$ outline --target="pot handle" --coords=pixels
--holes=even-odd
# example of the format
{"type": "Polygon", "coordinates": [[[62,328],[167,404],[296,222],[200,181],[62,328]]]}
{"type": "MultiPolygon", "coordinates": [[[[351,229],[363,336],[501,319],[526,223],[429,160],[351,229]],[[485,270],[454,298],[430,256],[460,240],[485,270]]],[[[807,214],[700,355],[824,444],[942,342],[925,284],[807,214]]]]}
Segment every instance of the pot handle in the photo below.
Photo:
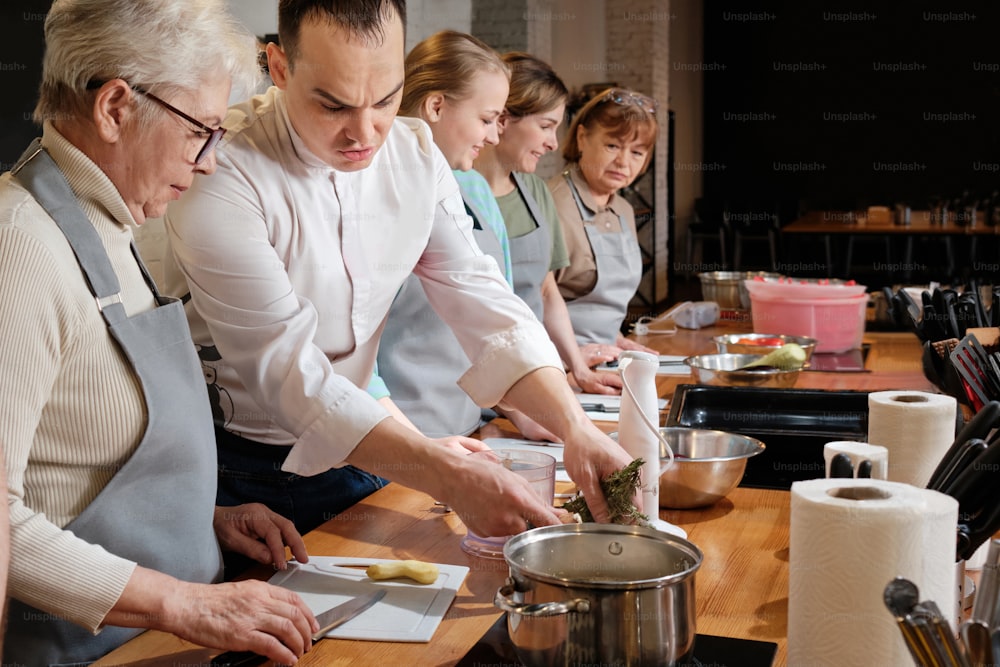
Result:
{"type": "Polygon", "coordinates": [[[590,600],[580,598],[561,602],[534,603],[530,604],[517,603],[510,599],[510,595],[515,592],[514,585],[508,582],[497,591],[494,600],[494,605],[504,611],[528,617],[545,617],[563,615],[573,612],[586,613],[590,611],[591,604],[590,600]]]}

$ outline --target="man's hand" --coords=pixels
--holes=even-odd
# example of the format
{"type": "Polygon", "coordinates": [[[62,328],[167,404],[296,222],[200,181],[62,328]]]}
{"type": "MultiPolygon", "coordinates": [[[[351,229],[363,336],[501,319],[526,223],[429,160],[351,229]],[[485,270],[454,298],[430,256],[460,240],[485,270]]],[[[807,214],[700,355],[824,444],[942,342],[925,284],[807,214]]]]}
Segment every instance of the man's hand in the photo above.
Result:
{"type": "Polygon", "coordinates": [[[488,450],[491,448],[480,440],[468,437],[458,435],[432,439],[446,448],[461,454],[466,454],[478,451],[488,450]]]}
{"type": "Polygon", "coordinates": [[[213,524],[217,538],[223,549],[243,554],[259,562],[272,565],[277,569],[283,570],[287,567],[285,547],[289,547],[295,559],[303,563],[308,562],[308,555],[302,538],[291,521],[259,503],[252,503],[236,506],[216,506],[213,524]]]}

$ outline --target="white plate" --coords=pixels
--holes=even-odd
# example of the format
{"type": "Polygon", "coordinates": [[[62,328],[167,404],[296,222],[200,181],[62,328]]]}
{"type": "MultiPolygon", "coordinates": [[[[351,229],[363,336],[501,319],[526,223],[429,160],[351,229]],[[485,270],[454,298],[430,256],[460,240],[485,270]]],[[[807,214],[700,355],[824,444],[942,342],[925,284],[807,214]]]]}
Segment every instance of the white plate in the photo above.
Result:
{"type": "Polygon", "coordinates": [[[327,633],[326,637],[359,640],[413,642],[429,642],[469,571],[469,567],[437,563],[440,573],[436,583],[422,586],[405,578],[377,581],[367,578],[364,567],[341,567],[345,564],[362,565],[392,561],[387,559],[311,556],[308,563],[289,563],[288,569],[273,576],[269,582],[299,594],[314,614],[318,614],[359,595],[381,589],[386,591],[385,597],[360,615],[327,633]]]}

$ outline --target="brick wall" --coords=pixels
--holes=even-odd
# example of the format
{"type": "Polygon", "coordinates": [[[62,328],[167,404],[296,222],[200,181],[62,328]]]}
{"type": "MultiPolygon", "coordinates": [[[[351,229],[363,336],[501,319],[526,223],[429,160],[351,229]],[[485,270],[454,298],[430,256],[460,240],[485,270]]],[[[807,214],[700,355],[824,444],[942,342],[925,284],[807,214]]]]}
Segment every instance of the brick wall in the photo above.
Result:
{"type": "Polygon", "coordinates": [[[529,13],[529,4],[536,4],[538,0],[472,0],[471,32],[501,53],[514,50],[523,51],[529,50],[528,33],[526,18],[529,13]]]}
{"type": "Polygon", "coordinates": [[[438,31],[445,29],[451,29],[463,32],[471,32],[472,5],[470,0],[407,0],[407,21],[406,48],[407,53],[419,42],[438,31]]]}
{"type": "Polygon", "coordinates": [[[660,131],[655,150],[655,162],[652,177],[645,177],[638,187],[642,195],[654,204],[655,224],[643,231],[648,235],[644,240],[644,247],[653,251],[655,277],[647,276],[639,290],[649,301],[659,301],[666,297],[669,260],[667,253],[668,225],[666,168],[668,151],[666,126],[669,95],[669,79],[670,57],[669,48],[670,0],[606,0],[605,10],[606,32],[606,61],[607,79],[652,96],[659,101],[660,131]]]}

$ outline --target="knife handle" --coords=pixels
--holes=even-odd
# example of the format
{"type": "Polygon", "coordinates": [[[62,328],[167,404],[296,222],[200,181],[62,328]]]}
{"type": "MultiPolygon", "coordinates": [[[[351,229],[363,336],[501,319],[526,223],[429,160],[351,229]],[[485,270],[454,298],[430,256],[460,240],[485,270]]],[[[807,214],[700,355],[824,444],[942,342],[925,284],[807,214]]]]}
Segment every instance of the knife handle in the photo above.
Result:
{"type": "Polygon", "coordinates": [[[228,651],[215,656],[210,663],[210,667],[252,667],[263,664],[268,661],[267,657],[258,654],[250,651],[228,651]]]}
{"type": "Polygon", "coordinates": [[[949,459],[944,459],[941,463],[947,463],[947,467],[937,480],[928,483],[928,488],[947,493],[955,480],[980,454],[988,448],[988,443],[984,440],[976,438],[966,441],[949,459]]]}

